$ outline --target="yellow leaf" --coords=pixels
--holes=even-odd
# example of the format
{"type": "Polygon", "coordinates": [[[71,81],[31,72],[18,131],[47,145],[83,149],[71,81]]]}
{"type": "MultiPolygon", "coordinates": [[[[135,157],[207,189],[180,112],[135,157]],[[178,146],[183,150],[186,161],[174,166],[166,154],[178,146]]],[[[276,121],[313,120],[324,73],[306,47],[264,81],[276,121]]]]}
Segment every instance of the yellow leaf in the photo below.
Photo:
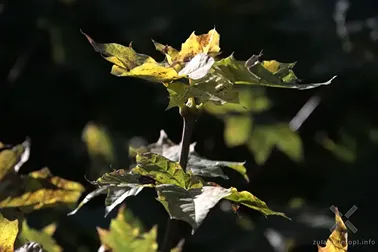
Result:
{"type": "Polygon", "coordinates": [[[182,45],[180,51],[178,51],[172,47],[167,45],[165,46],[155,41],[153,41],[157,50],[165,54],[167,58],[169,64],[176,67],[176,70],[179,70],[183,65],[191,60],[195,56],[199,54],[204,53],[209,55],[213,57],[220,53],[220,49],[219,45],[220,37],[219,33],[215,29],[211,29],[207,34],[196,35],[194,31],[189,37],[182,45]],[[179,67],[176,66],[179,65],[179,67]]]}
{"type": "Polygon", "coordinates": [[[3,252],[13,252],[14,250],[14,244],[18,233],[18,229],[19,221],[17,218],[13,220],[10,220],[6,218],[0,212],[0,251],[3,252]]]}
{"type": "Polygon", "coordinates": [[[128,47],[119,44],[113,43],[106,43],[102,44],[96,42],[86,34],[82,32],[96,51],[100,53],[106,60],[114,64],[111,71],[111,74],[121,77],[125,76],[136,77],[155,82],[163,82],[170,81],[181,78],[177,73],[172,67],[166,66],[157,62],[150,56],[138,53],[133,49],[131,43],[128,47]]]}
{"type": "Polygon", "coordinates": [[[336,227],[331,234],[328,239],[325,247],[322,247],[318,245],[318,252],[346,252],[348,248],[347,229],[342,219],[339,214],[338,210],[336,208],[335,219],[336,223],[336,227]]]}
{"type": "Polygon", "coordinates": [[[250,136],[252,128],[252,120],[251,116],[247,114],[248,115],[239,115],[229,116],[225,119],[225,123],[224,138],[227,146],[230,147],[234,147],[239,146],[245,144],[248,140],[250,136]]]}
{"type": "Polygon", "coordinates": [[[0,180],[4,178],[7,174],[11,172],[14,167],[20,163],[19,165],[23,164],[22,156],[25,151],[27,147],[28,142],[26,140],[24,143],[17,145],[12,148],[8,148],[4,144],[0,142],[0,149],[4,149],[0,151],[0,180]]]}
{"type": "Polygon", "coordinates": [[[52,176],[48,169],[45,168],[38,171],[33,172],[19,178],[19,181],[12,181],[13,187],[7,188],[4,192],[0,192],[0,207],[7,208],[18,207],[25,211],[35,210],[44,207],[50,207],[59,204],[75,204],[81,194],[85,190],[81,184],[58,177],[52,176]]]}

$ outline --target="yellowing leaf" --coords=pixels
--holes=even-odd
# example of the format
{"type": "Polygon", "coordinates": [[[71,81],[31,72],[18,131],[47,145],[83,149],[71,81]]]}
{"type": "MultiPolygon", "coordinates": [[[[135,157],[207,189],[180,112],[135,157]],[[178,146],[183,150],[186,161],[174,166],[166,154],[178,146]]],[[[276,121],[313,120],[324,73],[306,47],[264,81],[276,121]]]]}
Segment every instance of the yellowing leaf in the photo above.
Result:
{"type": "Polygon", "coordinates": [[[190,184],[190,177],[181,167],[179,163],[170,160],[158,154],[150,153],[143,153],[137,155],[137,167],[133,168],[133,172],[142,175],[148,176],[153,178],[159,184],[173,184],[183,188],[187,188],[190,184]]]}
{"type": "Polygon", "coordinates": [[[113,163],[115,159],[114,156],[114,152],[113,148],[112,141],[107,130],[103,127],[94,123],[90,122],[84,128],[82,133],[82,137],[85,142],[87,146],[88,152],[92,159],[93,158],[100,157],[104,159],[109,163],[113,163]]]}
{"type": "Polygon", "coordinates": [[[235,203],[244,205],[248,207],[258,211],[264,214],[265,215],[278,215],[287,218],[285,214],[280,212],[276,212],[272,210],[267,206],[265,202],[259,199],[248,191],[244,191],[238,192],[237,188],[231,187],[231,194],[228,196],[224,197],[224,199],[227,199],[235,203]]]}
{"type": "Polygon", "coordinates": [[[5,177],[8,173],[13,172],[11,171],[17,172],[22,165],[22,164],[26,162],[29,156],[29,152],[30,144],[29,140],[26,140],[24,143],[17,145],[13,147],[7,146],[0,142],[0,180],[5,177]]]}
{"type": "Polygon", "coordinates": [[[65,204],[69,205],[73,204],[77,201],[84,189],[81,184],[51,175],[50,171],[46,168],[37,171],[33,172],[23,176],[16,181],[13,181],[11,185],[0,192],[0,207],[9,208],[18,207],[25,211],[35,210],[44,207],[49,207],[57,205],[65,204]]]}
{"type": "Polygon", "coordinates": [[[55,240],[52,236],[55,230],[56,226],[55,224],[51,224],[41,230],[36,230],[29,227],[25,219],[22,224],[22,230],[17,238],[18,242],[23,244],[29,241],[37,242],[38,244],[42,245],[43,249],[50,252],[59,252],[63,251],[61,247],[57,244],[55,240]]]}
{"type": "Polygon", "coordinates": [[[158,63],[151,57],[147,55],[137,53],[132,47],[130,43],[129,47],[114,43],[104,43],[106,44],[97,43],[91,38],[87,34],[83,33],[86,37],[95,50],[100,53],[106,60],[114,64],[110,73],[118,77],[125,76],[136,77],[155,82],[163,82],[170,81],[181,78],[177,73],[174,68],[158,63]]]}
{"type": "Polygon", "coordinates": [[[197,35],[193,32],[190,36],[182,45],[180,52],[170,46],[165,46],[161,44],[154,41],[155,48],[166,55],[169,64],[175,66],[176,64],[183,66],[183,63],[189,62],[192,58],[199,54],[203,53],[209,55],[213,57],[218,54],[219,54],[220,50],[219,44],[220,36],[218,32],[214,28],[206,34],[197,35]]]}
{"type": "Polygon", "coordinates": [[[129,223],[125,216],[125,208],[121,207],[116,218],[111,221],[109,230],[98,228],[97,229],[101,242],[103,246],[109,249],[113,252],[135,251],[146,252],[150,252],[157,251],[158,245],[156,241],[157,235],[157,226],[153,227],[149,232],[142,233],[139,225],[136,226],[129,223]]]}
{"type": "Polygon", "coordinates": [[[4,217],[0,211],[0,251],[3,252],[13,252],[14,250],[14,245],[19,229],[19,220],[16,218],[12,220],[10,220],[4,217]]]}
{"type": "Polygon", "coordinates": [[[322,247],[318,245],[318,251],[321,252],[346,252],[348,248],[348,239],[347,228],[344,223],[337,209],[336,208],[335,218],[336,224],[335,228],[329,237],[326,243],[326,247],[322,247]]]}

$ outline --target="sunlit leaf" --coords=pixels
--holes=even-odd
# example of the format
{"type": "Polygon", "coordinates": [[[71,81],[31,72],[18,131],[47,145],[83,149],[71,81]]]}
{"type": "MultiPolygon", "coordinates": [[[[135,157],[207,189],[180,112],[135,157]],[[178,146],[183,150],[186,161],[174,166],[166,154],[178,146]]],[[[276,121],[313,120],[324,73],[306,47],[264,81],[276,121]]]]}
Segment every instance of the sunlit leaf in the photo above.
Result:
{"type": "Polygon", "coordinates": [[[211,57],[204,53],[200,53],[200,54],[195,55],[185,67],[181,70],[180,69],[179,75],[185,75],[194,80],[200,79],[206,76],[209,71],[214,63],[215,62],[214,58],[211,57]]]}
{"type": "Polygon", "coordinates": [[[124,170],[118,170],[105,174],[95,181],[90,182],[98,187],[98,188],[86,195],[86,196],[74,210],[67,215],[72,215],[76,214],[79,209],[85,204],[95,197],[102,194],[107,194],[105,202],[105,216],[107,216],[116,206],[120,204],[128,197],[132,196],[136,196],[144,187],[149,187],[153,185],[144,183],[141,179],[142,176],[138,174],[133,174],[124,170]]]}
{"type": "Polygon", "coordinates": [[[137,53],[132,47],[130,43],[129,47],[114,43],[104,43],[106,44],[97,43],[91,38],[87,34],[83,33],[96,51],[100,53],[106,60],[114,64],[110,73],[116,76],[125,76],[136,77],[148,80],[154,82],[161,82],[170,81],[181,78],[177,73],[172,67],[166,66],[155,61],[154,59],[147,55],[137,53]]]}
{"type": "Polygon", "coordinates": [[[3,252],[13,252],[14,250],[14,245],[17,235],[19,231],[19,219],[17,218],[8,219],[2,215],[1,211],[0,213],[0,242],[0,251],[3,252]]]}
{"type": "Polygon", "coordinates": [[[245,62],[235,60],[233,55],[216,62],[213,66],[217,73],[229,80],[234,84],[258,85],[283,88],[292,88],[301,90],[315,88],[324,85],[329,85],[336,76],[325,82],[321,83],[301,84],[299,79],[298,79],[292,70],[296,63],[283,63],[273,60],[260,62],[259,59],[263,54],[258,55],[253,55],[250,59],[245,62]]]}
{"type": "Polygon", "coordinates": [[[132,170],[134,171],[132,172],[151,177],[159,184],[173,184],[183,188],[188,188],[190,181],[190,177],[182,168],[179,163],[170,160],[158,154],[152,153],[146,152],[148,153],[142,153],[137,155],[136,159],[137,163],[137,167],[132,170]]]}
{"type": "Polygon", "coordinates": [[[43,249],[44,249],[49,252],[59,252],[63,251],[61,247],[57,244],[55,240],[52,236],[55,230],[56,226],[55,224],[51,224],[44,228],[40,230],[37,230],[29,227],[25,219],[22,224],[22,230],[17,238],[18,242],[23,244],[28,242],[29,241],[36,242],[41,245],[42,245],[43,249]]]}
{"type": "Polygon", "coordinates": [[[20,144],[13,147],[8,145],[6,145],[0,142],[0,180],[5,177],[8,173],[13,172],[11,171],[17,172],[24,163],[28,160],[30,152],[30,140],[28,139],[21,144],[20,144]]]}
{"type": "Polygon", "coordinates": [[[16,180],[2,191],[0,191],[0,207],[7,208],[18,207],[25,211],[35,210],[44,207],[50,207],[63,204],[69,206],[76,203],[81,194],[85,190],[81,184],[58,177],[52,175],[46,167],[38,171],[32,172],[27,175],[23,175],[19,178],[13,178],[16,180]]]}
{"type": "Polygon", "coordinates": [[[287,218],[285,214],[280,212],[276,212],[272,210],[267,206],[265,202],[259,199],[248,191],[243,191],[239,192],[237,189],[232,187],[231,190],[231,194],[225,197],[224,198],[229,200],[235,203],[243,205],[258,211],[264,214],[265,215],[278,215],[287,218]]]}
{"type": "Polygon", "coordinates": [[[335,214],[335,218],[336,224],[335,228],[329,237],[326,243],[326,247],[320,247],[322,246],[318,245],[318,251],[321,252],[346,252],[348,248],[348,239],[347,228],[344,223],[338,211],[338,209],[335,214]]]}
{"type": "Polygon", "coordinates": [[[210,209],[214,207],[221,199],[231,194],[231,190],[220,187],[209,186],[205,186],[201,188],[187,189],[189,190],[174,185],[164,184],[156,187],[158,194],[158,199],[163,205],[169,214],[171,219],[178,219],[189,223],[192,227],[194,232],[201,224],[207,215],[210,209]]]}
{"type": "Polygon", "coordinates": [[[116,218],[111,221],[109,230],[98,228],[97,229],[102,245],[109,249],[113,252],[136,251],[144,251],[148,252],[153,251],[157,251],[158,245],[156,241],[157,235],[157,226],[153,227],[149,232],[142,233],[139,226],[131,225],[126,218],[125,214],[126,212],[124,207],[121,207],[116,218]]]}
{"type": "Polygon", "coordinates": [[[212,57],[218,55],[220,51],[219,43],[220,39],[219,33],[214,29],[212,29],[206,34],[197,35],[193,32],[190,36],[182,45],[180,52],[170,46],[165,46],[161,44],[154,41],[155,47],[157,50],[165,54],[170,65],[176,65],[183,66],[183,63],[189,62],[194,57],[199,54],[206,54],[212,56],[212,57]]]}
{"type": "Polygon", "coordinates": [[[272,150],[275,146],[281,151],[287,155],[295,161],[301,161],[303,157],[302,142],[300,138],[297,133],[292,131],[286,123],[275,123],[277,124],[265,125],[254,125],[249,141],[247,145],[254,154],[255,159],[258,164],[262,164],[266,161],[270,154],[272,150]]]}

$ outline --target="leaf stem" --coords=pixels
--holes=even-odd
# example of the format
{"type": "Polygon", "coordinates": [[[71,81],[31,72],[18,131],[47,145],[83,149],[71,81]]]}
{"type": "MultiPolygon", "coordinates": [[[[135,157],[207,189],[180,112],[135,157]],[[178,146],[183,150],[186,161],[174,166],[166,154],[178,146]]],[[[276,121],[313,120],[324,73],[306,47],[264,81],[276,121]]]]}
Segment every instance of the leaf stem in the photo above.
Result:
{"type": "MultiPolygon", "coordinates": [[[[183,126],[181,143],[180,152],[179,163],[183,170],[186,171],[188,160],[191,141],[192,134],[197,116],[197,109],[194,98],[189,98],[186,106],[180,107],[180,114],[183,119],[183,126]]],[[[169,217],[164,237],[164,241],[162,247],[161,252],[168,252],[171,250],[173,239],[178,227],[178,221],[170,218],[169,217]]]]}

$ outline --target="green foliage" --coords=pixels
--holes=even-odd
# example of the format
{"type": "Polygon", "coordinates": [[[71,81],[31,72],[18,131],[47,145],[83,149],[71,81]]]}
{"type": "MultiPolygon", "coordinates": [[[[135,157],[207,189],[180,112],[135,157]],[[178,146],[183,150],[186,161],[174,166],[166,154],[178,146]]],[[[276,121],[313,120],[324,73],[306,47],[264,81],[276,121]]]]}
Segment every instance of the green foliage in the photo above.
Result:
{"type": "MultiPolygon", "coordinates": [[[[134,252],[132,251],[150,252],[157,251],[158,245],[156,241],[157,239],[157,228],[155,225],[149,232],[144,232],[143,227],[130,211],[126,209],[124,205],[119,208],[118,213],[116,218],[111,221],[109,231],[98,227],[97,229],[102,246],[106,251],[110,250],[113,252],[134,252]]],[[[179,247],[171,250],[177,252],[181,251],[179,247]]]]}
{"type": "Polygon", "coordinates": [[[30,241],[36,242],[41,245],[42,245],[43,249],[44,249],[49,252],[61,252],[62,248],[58,245],[52,236],[54,233],[56,229],[56,225],[54,223],[49,225],[45,227],[40,230],[36,230],[29,227],[25,219],[22,224],[22,230],[17,238],[17,242],[21,244],[24,244],[30,241]]]}

